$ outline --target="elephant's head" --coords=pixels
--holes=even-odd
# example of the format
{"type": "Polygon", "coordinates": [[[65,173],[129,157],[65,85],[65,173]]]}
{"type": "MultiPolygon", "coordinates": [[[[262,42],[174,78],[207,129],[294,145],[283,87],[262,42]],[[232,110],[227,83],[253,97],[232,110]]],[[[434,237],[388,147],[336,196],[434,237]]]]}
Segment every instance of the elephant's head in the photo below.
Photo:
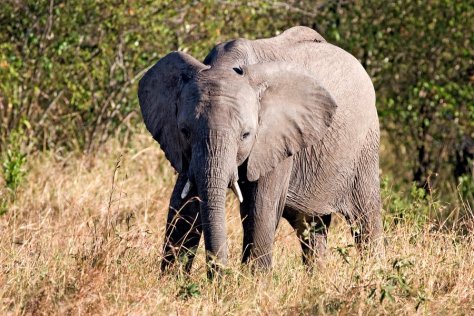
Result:
{"type": "Polygon", "coordinates": [[[331,122],[336,106],[331,96],[310,73],[300,66],[291,63],[275,62],[236,67],[209,67],[183,52],[173,52],[158,61],[140,80],[138,95],[143,117],[147,128],[159,143],[174,168],[180,173],[185,173],[190,180],[184,189],[183,199],[190,185],[195,186],[202,201],[201,211],[207,255],[215,256],[224,264],[227,259],[225,216],[225,195],[228,187],[234,186],[238,194],[238,167],[246,162],[246,181],[256,181],[274,168],[282,161],[305,147],[316,143],[321,139],[331,122]]]}

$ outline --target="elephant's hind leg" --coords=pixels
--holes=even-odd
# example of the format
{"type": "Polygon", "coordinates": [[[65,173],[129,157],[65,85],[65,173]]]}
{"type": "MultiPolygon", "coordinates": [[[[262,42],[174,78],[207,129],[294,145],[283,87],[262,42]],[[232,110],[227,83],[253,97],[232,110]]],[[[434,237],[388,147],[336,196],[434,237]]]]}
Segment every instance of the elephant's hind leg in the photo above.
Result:
{"type": "Polygon", "coordinates": [[[331,214],[316,216],[310,216],[296,213],[285,209],[284,216],[295,230],[300,241],[303,254],[303,263],[309,266],[311,266],[326,255],[327,247],[327,237],[328,231],[331,221],[331,214]]]}
{"type": "MultiPolygon", "coordinates": [[[[184,176],[179,176],[171,198],[169,211],[167,220],[164,245],[163,254],[163,259],[161,263],[161,269],[165,270],[177,261],[184,265],[185,271],[189,272],[191,268],[194,257],[199,244],[202,232],[202,228],[200,214],[200,207],[198,199],[194,198],[187,201],[183,200],[180,196],[183,188],[187,180],[184,176]]],[[[192,190],[188,196],[195,196],[196,192],[192,190]]]]}
{"type": "Polygon", "coordinates": [[[355,241],[360,250],[368,249],[382,255],[384,251],[383,242],[383,222],[381,210],[380,188],[379,179],[378,146],[366,146],[358,166],[349,198],[350,204],[348,212],[345,214],[350,224],[355,241]]]}

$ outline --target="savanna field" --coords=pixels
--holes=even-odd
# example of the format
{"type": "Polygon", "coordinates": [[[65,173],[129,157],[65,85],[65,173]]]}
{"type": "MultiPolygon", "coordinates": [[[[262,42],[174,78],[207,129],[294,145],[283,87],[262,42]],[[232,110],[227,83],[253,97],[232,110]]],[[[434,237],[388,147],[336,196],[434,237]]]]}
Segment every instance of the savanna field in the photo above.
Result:
{"type": "Polygon", "coordinates": [[[424,197],[415,188],[410,193],[410,204],[393,191],[388,180],[383,181],[386,251],[385,258],[379,259],[361,255],[354,249],[349,227],[339,217],[329,231],[329,250],[326,260],[308,274],[301,262],[299,245],[289,225],[282,220],[276,239],[273,271],[268,274],[254,274],[240,264],[241,228],[236,199],[228,193],[227,215],[230,264],[221,282],[207,280],[202,244],[190,276],[177,273],[161,274],[159,267],[168,202],[175,176],[159,148],[146,133],[137,133],[127,145],[111,139],[98,154],[72,154],[63,158],[50,154],[38,154],[28,165],[28,174],[8,212],[0,217],[1,241],[0,314],[101,314],[105,315],[200,314],[222,315],[227,314],[406,314],[446,314],[467,315],[474,312],[474,266],[473,213],[467,204],[461,209],[424,197]],[[441,221],[437,215],[449,210],[448,220],[441,221]]]}
{"type": "Polygon", "coordinates": [[[85,0],[1,0],[0,5],[0,315],[474,315],[474,102],[474,4],[467,0],[394,1],[370,0],[257,0],[253,1],[85,0]],[[220,280],[207,279],[203,239],[189,276],[177,267],[165,274],[160,271],[166,216],[176,175],[159,146],[145,129],[137,96],[137,82],[151,65],[171,51],[182,51],[202,61],[215,45],[235,38],[271,38],[298,24],[315,29],[329,42],[351,53],[365,68],[375,87],[381,134],[380,172],[385,244],[384,258],[358,252],[346,221],[337,214],[329,230],[327,256],[309,271],[302,265],[300,244],[287,221],[280,221],[273,253],[273,271],[263,274],[241,265],[242,228],[237,201],[229,189],[226,209],[229,252],[229,264],[220,280]]]}

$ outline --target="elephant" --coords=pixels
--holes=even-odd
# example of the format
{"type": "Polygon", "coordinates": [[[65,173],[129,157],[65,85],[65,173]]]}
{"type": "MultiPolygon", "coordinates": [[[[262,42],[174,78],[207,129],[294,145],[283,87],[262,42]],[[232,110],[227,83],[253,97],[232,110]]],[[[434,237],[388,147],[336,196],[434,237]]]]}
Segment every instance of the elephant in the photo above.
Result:
{"type": "Polygon", "coordinates": [[[202,62],[184,52],[175,51],[158,60],[139,81],[138,99],[146,128],[158,143],[178,175],[171,197],[166,226],[161,269],[166,270],[177,261],[184,260],[186,271],[190,271],[202,234],[204,238],[208,271],[217,271],[228,263],[225,202],[227,189],[231,188],[238,197],[243,230],[242,261],[263,270],[271,269],[275,233],[282,217],[293,227],[301,243],[303,262],[309,265],[323,257],[327,246],[327,233],[333,214],[341,213],[351,226],[355,242],[362,249],[379,247],[383,232],[379,177],[379,123],[375,103],[375,92],[370,77],[357,59],[342,49],[326,41],[320,34],[308,27],[296,26],[274,37],[254,40],[236,39],[216,45],[202,62]]]}

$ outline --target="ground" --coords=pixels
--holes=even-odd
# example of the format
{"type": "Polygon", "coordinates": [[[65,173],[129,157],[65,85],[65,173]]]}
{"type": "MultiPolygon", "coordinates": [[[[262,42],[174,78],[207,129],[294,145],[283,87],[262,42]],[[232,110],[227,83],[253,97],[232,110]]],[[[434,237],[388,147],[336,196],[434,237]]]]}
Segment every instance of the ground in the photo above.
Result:
{"type": "MultiPolygon", "coordinates": [[[[241,228],[235,197],[228,195],[228,214],[230,265],[221,281],[207,281],[202,246],[190,276],[173,273],[161,275],[159,267],[167,206],[175,175],[159,148],[146,133],[138,133],[127,145],[111,140],[97,155],[74,154],[64,157],[49,152],[28,156],[28,175],[5,214],[0,216],[0,314],[91,314],[180,315],[203,314],[219,315],[228,314],[342,314],[376,315],[381,314],[446,314],[465,315],[474,313],[474,242],[472,232],[461,234],[455,229],[439,229],[431,219],[418,226],[408,221],[385,219],[386,257],[381,259],[361,255],[354,249],[348,226],[339,217],[329,231],[329,252],[326,260],[309,273],[300,261],[300,250],[295,236],[288,224],[282,222],[276,239],[273,271],[265,275],[253,274],[240,264],[241,228]]],[[[388,206],[389,197],[384,196],[384,207],[388,206]]],[[[442,207],[438,202],[431,207],[442,207]]]]}

